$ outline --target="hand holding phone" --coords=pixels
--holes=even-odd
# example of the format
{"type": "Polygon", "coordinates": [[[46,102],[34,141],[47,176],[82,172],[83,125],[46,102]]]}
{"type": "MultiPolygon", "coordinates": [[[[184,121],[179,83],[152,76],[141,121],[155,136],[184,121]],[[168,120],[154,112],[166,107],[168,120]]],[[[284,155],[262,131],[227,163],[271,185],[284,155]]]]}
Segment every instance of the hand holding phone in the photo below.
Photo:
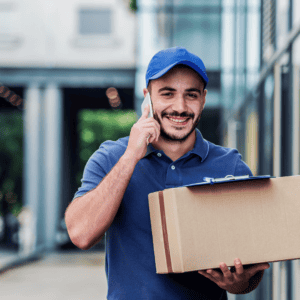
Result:
{"type": "Polygon", "coordinates": [[[136,123],[132,126],[130,134],[127,148],[126,153],[132,157],[132,159],[137,160],[137,161],[141,159],[145,156],[147,149],[147,145],[152,142],[157,141],[160,135],[160,126],[158,122],[153,118],[153,111],[151,99],[149,93],[148,93],[145,98],[141,106],[142,111],[142,115],[136,123]],[[147,103],[149,106],[149,108],[146,108],[147,103]]]}
{"type": "Polygon", "coordinates": [[[150,114],[149,112],[148,118],[151,117],[153,117],[153,113],[152,102],[150,97],[150,93],[148,92],[141,106],[142,113],[143,113],[146,105],[149,104],[150,110],[150,114]]]}

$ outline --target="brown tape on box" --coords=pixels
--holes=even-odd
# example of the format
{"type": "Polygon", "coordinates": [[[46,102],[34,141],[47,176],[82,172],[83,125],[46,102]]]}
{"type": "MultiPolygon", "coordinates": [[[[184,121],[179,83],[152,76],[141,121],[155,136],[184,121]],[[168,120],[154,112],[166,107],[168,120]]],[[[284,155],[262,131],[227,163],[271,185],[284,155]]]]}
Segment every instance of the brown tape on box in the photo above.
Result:
{"type": "Polygon", "coordinates": [[[166,260],[167,265],[168,273],[173,273],[171,259],[169,244],[168,238],[168,234],[166,220],[165,209],[164,202],[163,191],[159,191],[159,199],[161,216],[162,226],[163,237],[164,245],[166,260]]]}

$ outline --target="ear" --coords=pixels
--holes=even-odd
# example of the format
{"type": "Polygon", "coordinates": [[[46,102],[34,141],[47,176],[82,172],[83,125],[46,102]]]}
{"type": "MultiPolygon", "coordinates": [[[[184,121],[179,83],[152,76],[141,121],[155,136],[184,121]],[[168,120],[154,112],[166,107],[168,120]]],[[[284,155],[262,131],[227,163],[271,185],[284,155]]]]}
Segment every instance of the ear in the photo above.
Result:
{"type": "Polygon", "coordinates": [[[204,92],[203,101],[203,105],[202,103],[203,107],[203,109],[202,107],[203,110],[206,102],[207,89],[205,89],[204,92]]]}
{"type": "Polygon", "coordinates": [[[143,90],[144,98],[146,96],[148,92],[147,88],[144,88],[143,90]]]}

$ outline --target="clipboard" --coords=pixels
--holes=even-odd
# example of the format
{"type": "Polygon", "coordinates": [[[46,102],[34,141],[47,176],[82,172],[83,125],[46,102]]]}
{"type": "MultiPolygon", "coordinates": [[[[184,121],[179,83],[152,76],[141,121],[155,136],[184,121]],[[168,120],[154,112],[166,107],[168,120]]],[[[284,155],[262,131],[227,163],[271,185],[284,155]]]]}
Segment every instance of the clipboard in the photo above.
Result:
{"type": "Polygon", "coordinates": [[[248,180],[252,180],[265,179],[276,178],[274,177],[269,175],[253,176],[247,175],[239,176],[227,175],[227,176],[222,178],[218,178],[204,177],[204,181],[202,182],[185,185],[181,186],[184,187],[189,187],[203,185],[210,185],[222,183],[235,182],[248,180]]]}

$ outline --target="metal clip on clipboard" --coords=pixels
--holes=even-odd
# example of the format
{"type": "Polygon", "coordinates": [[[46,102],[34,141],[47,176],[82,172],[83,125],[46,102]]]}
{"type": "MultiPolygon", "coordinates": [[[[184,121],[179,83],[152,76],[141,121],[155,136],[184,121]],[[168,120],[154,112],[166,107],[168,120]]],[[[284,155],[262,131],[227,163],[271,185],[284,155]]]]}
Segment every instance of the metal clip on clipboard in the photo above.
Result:
{"type": "Polygon", "coordinates": [[[265,175],[253,176],[247,175],[239,176],[227,175],[226,177],[222,178],[218,178],[204,177],[202,182],[194,183],[181,186],[184,187],[189,187],[205,185],[211,184],[211,185],[219,183],[236,182],[238,181],[251,180],[265,179],[276,178],[274,177],[269,175],[265,175]]]}
{"type": "Polygon", "coordinates": [[[227,175],[226,177],[222,178],[215,178],[205,177],[203,178],[205,182],[210,182],[208,183],[213,184],[219,182],[223,182],[233,180],[242,179],[246,179],[251,177],[248,175],[239,176],[227,175]]]}

